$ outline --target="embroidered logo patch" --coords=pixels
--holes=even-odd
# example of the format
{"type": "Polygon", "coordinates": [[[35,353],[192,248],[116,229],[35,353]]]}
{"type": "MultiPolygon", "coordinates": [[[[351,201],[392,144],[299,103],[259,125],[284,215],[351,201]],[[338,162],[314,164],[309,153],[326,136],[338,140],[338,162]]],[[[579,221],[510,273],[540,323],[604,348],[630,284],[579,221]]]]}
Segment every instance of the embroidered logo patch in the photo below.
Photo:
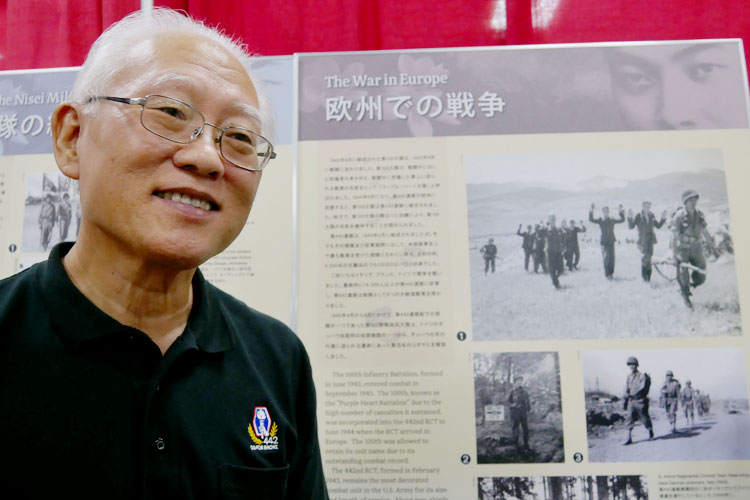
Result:
{"type": "Polygon", "coordinates": [[[253,443],[249,448],[254,451],[278,450],[278,424],[271,419],[270,411],[264,406],[255,406],[253,417],[248,426],[248,433],[253,443]]]}

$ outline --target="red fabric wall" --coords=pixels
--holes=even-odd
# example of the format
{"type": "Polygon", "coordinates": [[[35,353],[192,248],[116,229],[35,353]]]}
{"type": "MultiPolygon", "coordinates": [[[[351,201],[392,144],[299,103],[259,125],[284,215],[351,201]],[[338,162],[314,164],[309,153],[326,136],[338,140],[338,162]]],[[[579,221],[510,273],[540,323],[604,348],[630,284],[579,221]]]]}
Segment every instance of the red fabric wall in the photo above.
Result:
{"type": "MultiPolygon", "coordinates": [[[[746,0],[362,0],[156,0],[155,4],[181,9],[242,38],[253,52],[263,55],[291,54],[295,52],[338,51],[575,42],[714,38],[743,38],[746,55],[750,52],[750,4],[746,0]]],[[[106,26],[139,7],[139,0],[0,0],[0,69],[36,68],[80,65],[90,44],[106,26]]]]}

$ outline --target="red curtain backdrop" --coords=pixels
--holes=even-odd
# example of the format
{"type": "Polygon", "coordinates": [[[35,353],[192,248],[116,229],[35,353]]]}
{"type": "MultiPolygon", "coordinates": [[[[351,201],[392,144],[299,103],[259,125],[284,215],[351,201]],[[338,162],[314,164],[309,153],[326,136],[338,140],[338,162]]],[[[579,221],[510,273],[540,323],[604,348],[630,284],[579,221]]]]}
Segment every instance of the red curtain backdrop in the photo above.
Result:
{"type": "MultiPolygon", "coordinates": [[[[718,38],[743,38],[746,56],[750,51],[750,2],[746,0],[360,0],[155,0],[156,5],[181,9],[242,39],[253,52],[263,55],[278,55],[305,52],[534,44],[545,43],[718,38]]],[[[81,65],[90,44],[107,26],[140,6],[139,0],[0,0],[0,69],[22,69],[81,65]]]]}

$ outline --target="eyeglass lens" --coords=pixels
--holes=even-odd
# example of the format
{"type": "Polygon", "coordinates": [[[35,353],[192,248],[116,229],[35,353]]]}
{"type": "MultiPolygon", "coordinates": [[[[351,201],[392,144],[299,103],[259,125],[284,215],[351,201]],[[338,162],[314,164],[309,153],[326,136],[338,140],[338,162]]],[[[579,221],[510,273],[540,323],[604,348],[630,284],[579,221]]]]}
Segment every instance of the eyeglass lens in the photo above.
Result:
{"type": "MultiPolygon", "coordinates": [[[[148,97],[144,104],[141,119],[143,126],[150,131],[166,139],[176,142],[185,144],[191,142],[195,138],[196,132],[204,126],[204,118],[196,109],[187,104],[169,97],[152,95],[148,97]]],[[[229,127],[223,130],[220,145],[220,150],[223,157],[228,161],[240,167],[256,169],[261,167],[268,161],[272,145],[262,137],[246,129],[234,127],[229,127]]]]}

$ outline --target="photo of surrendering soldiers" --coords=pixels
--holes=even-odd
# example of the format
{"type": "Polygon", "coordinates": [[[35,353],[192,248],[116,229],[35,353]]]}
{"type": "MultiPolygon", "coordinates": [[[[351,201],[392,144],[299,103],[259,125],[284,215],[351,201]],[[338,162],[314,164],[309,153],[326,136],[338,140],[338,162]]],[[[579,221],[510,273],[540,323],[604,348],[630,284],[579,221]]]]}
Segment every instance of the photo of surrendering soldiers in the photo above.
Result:
{"type": "Polygon", "coordinates": [[[546,250],[545,252],[546,242],[546,229],[541,222],[535,226],[533,254],[534,272],[537,273],[540,266],[542,269],[543,273],[547,273],[546,250]]]}
{"type": "Polygon", "coordinates": [[[690,299],[692,293],[690,289],[698,287],[706,281],[706,261],[704,253],[704,242],[713,251],[713,240],[707,228],[707,224],[703,214],[696,206],[700,195],[694,190],[686,190],[682,195],[683,206],[678,209],[672,221],[671,228],[673,233],[672,246],[677,266],[677,279],[684,302],[688,308],[693,309],[693,305],[690,299]]]}
{"type": "Polygon", "coordinates": [[[556,289],[560,288],[559,278],[562,274],[564,270],[563,256],[564,246],[564,234],[562,229],[556,226],[556,215],[550,214],[548,218],[548,226],[546,230],[547,249],[548,269],[553,285],[556,289]]]}
{"type": "Polygon", "coordinates": [[[658,229],[662,227],[666,221],[667,210],[662,211],[661,218],[657,220],[651,209],[651,203],[648,201],[643,201],[641,211],[634,216],[632,210],[628,210],[628,227],[631,229],[637,228],[638,232],[637,246],[640,251],[642,256],[641,263],[641,276],[645,282],[649,282],[651,277],[652,269],[652,261],[654,246],[657,242],[657,240],[654,228],[658,229]]]}
{"type": "Polygon", "coordinates": [[[489,238],[488,243],[483,246],[480,251],[484,259],[484,274],[487,275],[489,268],[493,274],[495,271],[495,262],[497,255],[497,248],[495,244],[493,238],[489,238]]]}
{"type": "Polygon", "coordinates": [[[623,400],[623,409],[628,411],[628,429],[627,440],[622,444],[627,445],[632,444],[632,431],[637,421],[641,421],[649,433],[649,440],[654,439],[653,425],[648,411],[649,405],[649,400],[648,395],[650,388],[651,381],[649,375],[638,370],[638,359],[632,356],[627,359],[627,364],[631,371],[626,380],[626,385],[623,400]]]}
{"type": "Polygon", "coordinates": [[[621,204],[618,208],[619,216],[618,220],[609,216],[609,207],[605,206],[601,208],[602,214],[602,218],[594,218],[595,204],[592,202],[589,213],[589,222],[599,225],[601,232],[600,244],[602,253],[605,277],[611,280],[613,276],[615,267],[615,247],[616,239],[614,231],[614,225],[625,221],[625,213],[621,204]]]}
{"type": "MultiPolygon", "coordinates": [[[[570,271],[577,270],[580,259],[580,249],[578,237],[578,233],[586,232],[586,228],[581,220],[581,227],[576,226],[575,221],[571,219],[566,233],[565,244],[565,261],[566,265],[570,271]]],[[[565,226],[565,221],[563,221],[562,226],[565,226]]]]}
{"type": "Polygon", "coordinates": [[[46,194],[42,203],[39,215],[38,222],[41,234],[41,245],[44,251],[47,251],[51,240],[51,233],[57,221],[57,210],[53,202],[53,196],[50,194],[46,194]]]}
{"type": "Polygon", "coordinates": [[[528,224],[526,232],[521,232],[522,224],[519,224],[517,231],[517,235],[521,236],[523,238],[522,247],[524,254],[524,269],[528,271],[529,262],[533,252],[534,246],[534,234],[532,230],[532,226],[528,224]]]}
{"type": "Polygon", "coordinates": [[[510,414],[512,430],[512,435],[511,439],[513,444],[519,452],[531,452],[529,445],[529,438],[528,415],[531,408],[528,394],[523,386],[523,376],[517,376],[514,380],[514,386],[509,393],[507,399],[507,404],[510,414]],[[523,437],[523,447],[519,442],[519,427],[521,428],[523,437]]]}
{"type": "Polygon", "coordinates": [[[696,394],[692,386],[691,380],[687,380],[685,388],[682,389],[681,395],[682,401],[681,401],[685,416],[686,420],[686,424],[691,426],[695,424],[694,417],[694,409],[696,397],[696,394]]]}
{"type": "Polygon", "coordinates": [[[660,404],[661,407],[665,408],[671,427],[672,433],[676,433],[676,418],[680,394],[681,386],[678,380],[674,378],[672,370],[668,370],[666,373],[666,379],[663,384],[661,389],[660,404]]]}

